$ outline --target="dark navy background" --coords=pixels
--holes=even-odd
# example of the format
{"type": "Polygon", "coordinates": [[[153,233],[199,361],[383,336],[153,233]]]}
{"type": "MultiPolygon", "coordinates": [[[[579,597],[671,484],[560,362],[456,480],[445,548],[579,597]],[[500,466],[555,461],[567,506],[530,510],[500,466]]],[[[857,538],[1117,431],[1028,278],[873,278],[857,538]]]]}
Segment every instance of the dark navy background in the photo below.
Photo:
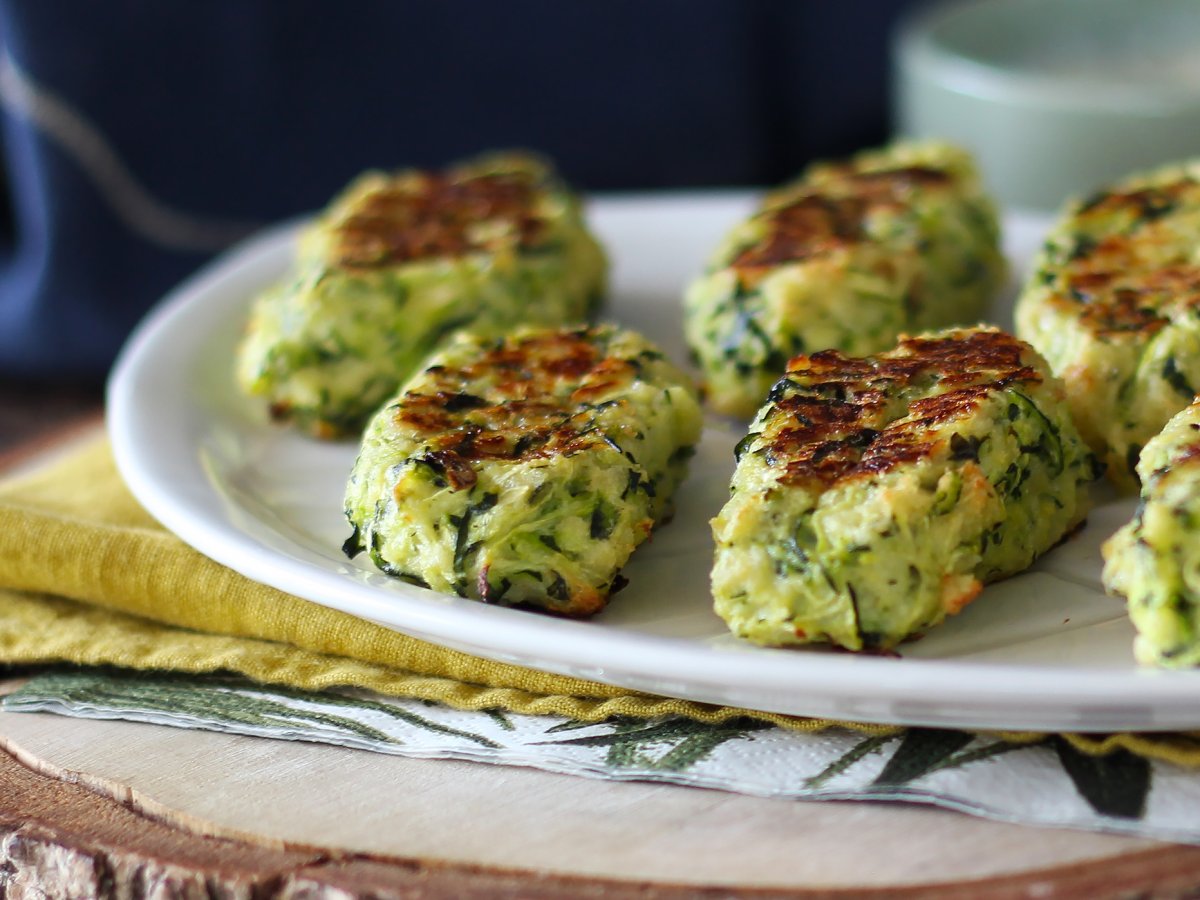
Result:
{"type": "MultiPolygon", "coordinates": [[[[880,142],[888,136],[888,40],[906,0],[506,0],[502,2],[374,2],[346,0],[208,0],[189,4],[156,0],[0,0],[0,41],[22,75],[91,126],[157,203],[197,219],[265,223],[319,207],[365,167],[432,166],[493,147],[529,147],[551,156],[575,186],[588,191],[771,184],[790,176],[807,161],[880,142]]],[[[128,227],[71,149],[13,101],[7,90],[1,119],[6,193],[0,243],[0,376],[103,376],[127,333],[155,300],[210,256],[212,249],[167,246],[128,227]]]]}

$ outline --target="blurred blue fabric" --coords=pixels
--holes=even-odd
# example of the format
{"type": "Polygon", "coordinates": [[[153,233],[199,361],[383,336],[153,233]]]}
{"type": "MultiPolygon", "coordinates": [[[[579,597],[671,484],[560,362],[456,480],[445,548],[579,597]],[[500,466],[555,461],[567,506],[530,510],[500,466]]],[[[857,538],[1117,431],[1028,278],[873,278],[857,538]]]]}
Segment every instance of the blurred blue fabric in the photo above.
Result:
{"type": "Polygon", "coordinates": [[[0,204],[0,376],[101,377],[133,326],[162,294],[218,251],[261,225],[320,207],[359,171],[369,167],[434,166],[492,147],[528,147],[552,157],[575,186],[587,191],[772,184],[795,173],[806,161],[881,142],[887,136],[888,39],[906,0],[636,0],[377,2],[207,0],[197,3],[0,0],[0,100],[6,196],[0,204]]]}

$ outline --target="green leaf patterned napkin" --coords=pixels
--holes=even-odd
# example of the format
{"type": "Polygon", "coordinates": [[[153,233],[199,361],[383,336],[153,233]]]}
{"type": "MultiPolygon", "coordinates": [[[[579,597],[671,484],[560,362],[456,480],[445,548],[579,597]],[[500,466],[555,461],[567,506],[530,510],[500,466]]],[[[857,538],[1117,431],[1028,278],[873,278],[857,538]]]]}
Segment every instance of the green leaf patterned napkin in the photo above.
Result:
{"type": "Polygon", "coordinates": [[[749,717],[708,724],[685,716],[586,722],[558,716],[458,709],[426,701],[389,698],[361,690],[314,692],[264,686],[233,677],[196,677],[92,670],[41,673],[3,701],[6,711],[38,711],[96,718],[122,719],[280,739],[312,741],[420,758],[450,758],[521,766],[602,779],[656,781],[786,799],[884,800],[926,803],[1012,823],[1106,831],[1200,845],[1200,776],[1193,770],[1119,749],[1104,755],[1088,755],[1062,736],[1050,735],[1031,742],[963,732],[915,728],[873,736],[840,728],[805,733],[749,717]]]}

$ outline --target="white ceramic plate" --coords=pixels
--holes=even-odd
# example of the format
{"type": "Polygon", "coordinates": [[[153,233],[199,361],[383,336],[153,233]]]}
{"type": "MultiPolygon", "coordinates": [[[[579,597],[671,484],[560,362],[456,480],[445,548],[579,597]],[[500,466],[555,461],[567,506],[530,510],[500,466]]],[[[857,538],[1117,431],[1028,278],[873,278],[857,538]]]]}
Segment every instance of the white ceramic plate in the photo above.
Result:
{"type": "MultiPolygon", "coordinates": [[[[136,496],[163,524],[206,555],[258,581],[407,633],[478,655],[669,696],[780,712],[863,721],[958,727],[1095,731],[1200,727],[1200,674],[1150,671],[1137,668],[1131,656],[1132,631],[1119,604],[1099,589],[1099,545],[1132,510],[1129,502],[1100,505],[1083,531],[1021,576],[990,587],[963,613],[902,650],[902,658],[858,656],[818,649],[766,650],[733,639],[711,610],[707,580],[711,551],[708,521],[724,500],[737,434],[716,421],[707,431],[679,500],[677,515],[625,568],[630,584],[599,617],[583,622],[490,606],[413,587],[375,572],[368,562],[345,560],[340,548],[349,531],[341,516],[341,493],[357,447],[316,442],[268,423],[260,406],[241,398],[230,379],[234,347],[251,295],[286,271],[295,227],[285,226],[249,241],[179,288],[144,322],[125,349],[110,383],[108,424],[119,468],[136,496]]],[[[749,195],[720,193],[606,198],[594,202],[590,215],[614,262],[610,317],[645,332],[681,360],[679,292],[727,227],[751,207],[749,195]]],[[[1044,221],[1010,215],[1006,220],[1008,249],[1019,274],[1041,237],[1044,221]]],[[[992,318],[1004,325],[1010,313],[1001,305],[992,318]]]]}

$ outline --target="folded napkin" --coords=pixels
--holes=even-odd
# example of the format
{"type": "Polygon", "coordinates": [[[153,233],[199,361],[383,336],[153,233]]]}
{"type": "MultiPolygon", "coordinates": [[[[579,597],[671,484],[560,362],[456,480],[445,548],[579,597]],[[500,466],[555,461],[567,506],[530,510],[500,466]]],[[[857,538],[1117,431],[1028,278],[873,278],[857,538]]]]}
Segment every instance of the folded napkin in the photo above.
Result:
{"type": "MultiPolygon", "coordinates": [[[[96,437],[31,474],[0,484],[0,665],[64,663],[177,673],[235,672],[259,683],[309,690],[343,687],[362,688],[394,697],[438,702],[460,710],[504,710],[512,713],[553,715],[579,722],[680,716],[698,722],[719,723],[748,718],[797,731],[817,732],[839,725],[869,735],[894,735],[904,729],[780,715],[651,696],[616,687],[490,661],[422,641],[256,583],[204,557],[158,524],[132,497],[117,472],[107,441],[96,437]]],[[[1200,733],[1156,735],[1066,735],[1062,738],[1087,755],[1126,751],[1179,765],[1200,766],[1200,733]]],[[[1002,739],[1015,744],[1042,742],[1044,735],[1005,733],[1002,739]]]]}
{"type": "Polygon", "coordinates": [[[868,736],[845,728],[802,732],[744,716],[710,724],[678,715],[643,719],[619,717],[600,722],[584,722],[554,715],[526,715],[501,710],[473,711],[346,688],[315,692],[255,684],[231,675],[205,676],[80,670],[36,674],[3,701],[5,712],[48,712],[80,718],[112,719],[273,739],[323,743],[377,753],[425,759],[456,759],[508,765],[610,781],[638,780],[790,800],[871,800],[929,804],[1006,822],[1109,832],[1200,845],[1200,779],[1195,770],[1118,751],[1097,757],[1081,753],[1059,735],[1044,735],[1035,742],[1014,742],[992,735],[919,727],[868,736]]]}
{"type": "MultiPolygon", "coordinates": [[[[17,664],[60,662],[180,672],[237,672],[257,681],[307,689],[352,685],[394,696],[433,700],[466,709],[501,708],[524,713],[551,713],[594,722],[614,716],[652,717],[677,713],[710,723],[744,715],[744,711],[647,695],[607,685],[478,658],[414,638],[254,582],[201,555],[158,524],[134,499],[119,476],[107,440],[97,438],[28,476],[0,484],[0,663],[17,664]]],[[[831,723],[757,712],[758,718],[802,729],[826,728],[831,723]]]]}

